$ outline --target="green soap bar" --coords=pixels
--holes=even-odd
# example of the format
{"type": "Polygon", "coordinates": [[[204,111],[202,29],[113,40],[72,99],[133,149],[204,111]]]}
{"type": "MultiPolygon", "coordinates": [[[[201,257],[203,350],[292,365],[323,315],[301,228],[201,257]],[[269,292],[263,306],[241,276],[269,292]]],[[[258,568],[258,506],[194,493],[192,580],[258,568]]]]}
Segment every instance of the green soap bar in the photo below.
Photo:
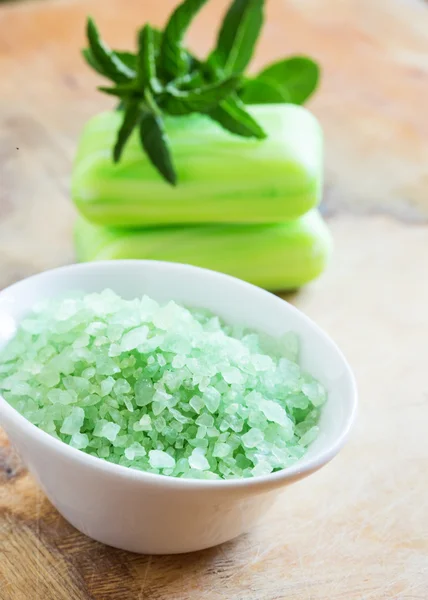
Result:
{"type": "Polygon", "coordinates": [[[133,230],[113,229],[91,224],[80,217],[75,226],[75,242],[78,260],[83,261],[117,259],[152,259],[186,263],[219,271],[232,275],[271,290],[295,289],[317,277],[325,268],[331,253],[332,243],[329,232],[318,211],[315,210],[294,221],[279,224],[197,225],[161,227],[133,230]]]}
{"type": "Polygon", "coordinates": [[[165,117],[165,123],[179,180],[177,186],[173,187],[165,182],[143,152],[136,132],[132,135],[118,164],[112,162],[112,150],[122,117],[120,111],[101,113],[89,121],[83,131],[74,165],[72,181],[72,197],[81,214],[94,223],[112,226],[137,226],[157,224],[215,222],[278,222],[297,218],[319,204],[322,184],[322,133],[316,118],[303,107],[292,105],[261,105],[247,107],[269,135],[266,140],[247,139],[231,134],[204,115],[196,114],[185,117],[165,117]]]}

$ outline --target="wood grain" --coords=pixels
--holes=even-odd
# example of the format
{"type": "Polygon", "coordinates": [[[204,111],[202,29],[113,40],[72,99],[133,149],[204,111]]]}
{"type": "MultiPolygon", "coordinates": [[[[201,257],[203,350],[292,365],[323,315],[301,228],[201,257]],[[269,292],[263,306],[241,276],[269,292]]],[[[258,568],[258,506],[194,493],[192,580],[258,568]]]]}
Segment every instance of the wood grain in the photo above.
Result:
{"type": "MultiPolygon", "coordinates": [[[[428,390],[426,365],[428,330],[428,231],[425,223],[428,212],[428,130],[425,116],[428,93],[428,8],[419,0],[268,0],[268,23],[253,67],[290,52],[314,54],[324,66],[324,83],[312,106],[325,128],[327,145],[325,209],[337,246],[332,266],[326,275],[291,300],[321,324],[340,344],[355,369],[361,396],[360,418],[351,441],[335,461],[314,476],[286,490],[259,528],[234,542],[204,552],[176,557],[141,557],[105,547],[79,534],[58,515],[13,453],[4,434],[0,433],[0,600],[171,600],[426,600],[428,596],[428,450],[427,446],[428,390]]],[[[147,18],[161,24],[175,1],[50,0],[0,8],[0,71],[3,79],[0,100],[0,287],[36,271],[73,261],[71,230],[74,213],[68,197],[69,174],[77,137],[85,119],[110,103],[94,91],[98,80],[82,65],[76,49],[82,45],[84,16],[92,12],[112,44],[127,47],[137,25],[147,18]]],[[[208,48],[214,34],[212,24],[227,2],[220,0],[210,3],[190,35],[191,44],[202,52],[208,48]]]]}

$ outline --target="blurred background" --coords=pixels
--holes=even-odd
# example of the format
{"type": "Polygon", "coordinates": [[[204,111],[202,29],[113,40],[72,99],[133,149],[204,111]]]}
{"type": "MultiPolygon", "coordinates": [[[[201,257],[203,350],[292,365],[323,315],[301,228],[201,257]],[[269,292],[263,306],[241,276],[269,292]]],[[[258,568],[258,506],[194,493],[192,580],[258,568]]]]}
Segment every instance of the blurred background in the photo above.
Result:
{"type": "MultiPolygon", "coordinates": [[[[7,449],[5,438],[0,449],[0,485],[0,515],[7,514],[1,534],[16,540],[7,546],[12,561],[24,560],[28,547],[44,548],[46,562],[53,561],[70,590],[77,580],[85,582],[87,597],[70,591],[68,598],[122,599],[126,597],[157,599],[267,599],[426,600],[428,592],[427,449],[425,441],[428,413],[426,371],[428,328],[428,4],[421,0],[267,0],[266,22],[250,71],[254,72],[277,58],[295,54],[310,55],[322,68],[321,86],[306,106],[319,120],[325,135],[325,176],[321,210],[334,239],[335,250],[329,267],[319,279],[288,298],[329,332],[344,351],[356,373],[361,399],[361,412],[354,438],[342,454],[325,471],[287,492],[287,499],[251,537],[244,537],[231,546],[201,553],[194,557],[140,559],[103,548],[73,533],[53,510],[7,449]],[[112,592],[103,587],[103,580],[112,581],[112,592]],[[57,540],[61,535],[70,542],[61,546],[57,540]]],[[[77,213],[70,199],[70,176],[78,139],[85,121],[113,104],[95,88],[103,82],[81,60],[86,16],[91,13],[112,47],[131,48],[137,27],[147,21],[161,26],[177,2],[173,0],[17,0],[0,5],[0,288],[33,273],[75,261],[71,229],[77,213]]],[[[217,25],[229,0],[211,0],[198,16],[188,35],[188,45],[202,56],[214,43],[217,25]]],[[[0,598],[23,598],[12,590],[17,582],[31,590],[31,576],[8,569],[3,574],[11,590],[0,598]]]]}

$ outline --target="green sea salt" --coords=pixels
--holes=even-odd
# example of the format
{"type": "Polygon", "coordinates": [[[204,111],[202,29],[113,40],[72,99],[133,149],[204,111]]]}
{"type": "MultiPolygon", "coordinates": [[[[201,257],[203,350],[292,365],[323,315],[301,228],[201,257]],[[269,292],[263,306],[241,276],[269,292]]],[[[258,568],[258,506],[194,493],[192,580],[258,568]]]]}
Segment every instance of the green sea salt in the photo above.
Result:
{"type": "Polygon", "coordinates": [[[16,336],[0,351],[0,391],[8,402],[36,426],[73,447],[113,463],[154,473],[188,478],[225,479],[265,475],[289,466],[301,458],[317,436],[320,411],[327,398],[326,389],[299,366],[299,340],[292,331],[277,339],[271,339],[237,326],[230,326],[205,310],[190,310],[173,302],[159,304],[146,296],[140,299],[124,300],[109,290],[96,294],[75,294],[67,298],[44,301],[20,322],[16,336]]]}

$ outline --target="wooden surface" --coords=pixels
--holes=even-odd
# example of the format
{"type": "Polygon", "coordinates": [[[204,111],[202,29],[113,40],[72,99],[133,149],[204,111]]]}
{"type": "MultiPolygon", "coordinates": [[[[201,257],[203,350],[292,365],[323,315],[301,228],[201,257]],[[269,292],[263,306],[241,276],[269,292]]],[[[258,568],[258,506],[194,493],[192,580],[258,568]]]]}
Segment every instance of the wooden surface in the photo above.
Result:
{"type": "MultiPolygon", "coordinates": [[[[140,600],[392,600],[426,600],[428,596],[428,383],[427,374],[428,322],[428,118],[428,5],[416,0],[270,0],[268,21],[255,64],[293,51],[316,55],[324,67],[323,87],[311,106],[324,125],[327,146],[325,210],[337,247],[332,265],[324,277],[291,299],[336,338],[354,367],[361,395],[360,416],[352,438],[343,452],[327,468],[285,491],[273,510],[253,532],[219,548],[180,557],[140,557],[104,547],[80,535],[57,514],[9,448],[5,435],[0,433],[0,600],[140,600]]],[[[68,195],[69,176],[76,139],[84,120],[110,102],[93,91],[97,80],[82,64],[76,49],[82,44],[84,15],[91,11],[112,43],[127,47],[137,25],[147,18],[160,24],[175,2],[144,0],[65,0],[0,7],[0,286],[46,268],[72,261],[71,227],[74,214],[68,195]]],[[[189,37],[193,46],[203,51],[209,46],[213,20],[227,2],[212,0],[189,37]]]]}

